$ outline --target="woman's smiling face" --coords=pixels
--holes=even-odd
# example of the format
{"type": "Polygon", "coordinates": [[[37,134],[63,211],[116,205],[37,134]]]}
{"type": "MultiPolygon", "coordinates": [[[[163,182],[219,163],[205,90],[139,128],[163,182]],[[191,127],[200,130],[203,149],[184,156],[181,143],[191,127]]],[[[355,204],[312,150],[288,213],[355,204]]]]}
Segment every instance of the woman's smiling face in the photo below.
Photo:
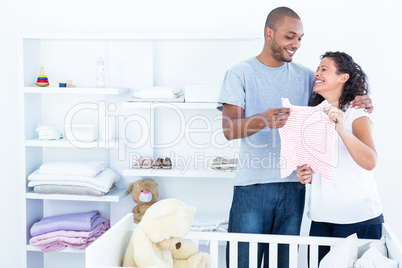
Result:
{"type": "Polygon", "coordinates": [[[347,80],[349,79],[349,75],[344,73],[339,73],[337,68],[333,59],[329,57],[324,57],[321,61],[314,75],[314,91],[321,95],[326,99],[330,99],[334,100],[334,98],[338,98],[342,95],[343,89],[347,80]]]}
{"type": "Polygon", "coordinates": [[[345,79],[345,74],[339,74],[336,67],[333,59],[326,57],[321,60],[320,64],[317,69],[314,76],[314,83],[315,81],[314,91],[322,95],[321,93],[329,93],[335,90],[339,93],[339,89],[342,89],[345,82],[344,77],[345,79]]]}

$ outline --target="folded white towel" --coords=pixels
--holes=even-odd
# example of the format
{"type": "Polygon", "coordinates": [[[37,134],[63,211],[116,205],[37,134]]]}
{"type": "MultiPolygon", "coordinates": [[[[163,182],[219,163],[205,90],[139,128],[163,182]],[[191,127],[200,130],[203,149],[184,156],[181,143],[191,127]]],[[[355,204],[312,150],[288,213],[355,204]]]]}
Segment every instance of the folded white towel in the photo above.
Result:
{"type": "Polygon", "coordinates": [[[190,231],[204,232],[208,231],[221,232],[227,232],[228,228],[228,223],[222,223],[218,224],[209,226],[196,226],[192,225],[190,228],[190,231]]]}
{"type": "Polygon", "coordinates": [[[39,174],[47,174],[66,175],[83,176],[92,177],[96,176],[100,172],[105,169],[106,165],[105,162],[99,161],[90,162],[58,161],[51,161],[53,162],[48,162],[41,165],[39,169],[39,174]]]}
{"type": "Polygon", "coordinates": [[[37,132],[40,140],[55,140],[59,139],[63,137],[60,131],[54,127],[50,126],[43,126],[39,125],[36,129],[37,132]]]}
{"type": "Polygon", "coordinates": [[[215,226],[223,223],[227,223],[228,221],[228,216],[214,213],[197,213],[194,218],[193,221],[192,226],[215,226]]]}
{"type": "Polygon", "coordinates": [[[77,181],[67,181],[69,182],[62,181],[42,180],[36,180],[34,181],[29,181],[28,183],[28,187],[47,186],[51,186],[49,185],[56,186],[79,186],[88,188],[97,191],[101,192],[106,193],[110,191],[110,187],[109,189],[102,187],[97,186],[97,185],[85,182],[77,181]]]}
{"type": "Polygon", "coordinates": [[[199,220],[195,219],[191,226],[190,230],[193,231],[214,231],[227,232],[228,222],[228,220],[221,218],[214,218],[216,219],[203,220],[197,221],[199,220]]]}
{"type": "Polygon", "coordinates": [[[174,98],[178,97],[174,92],[174,88],[168,87],[162,87],[158,86],[156,87],[148,88],[133,92],[133,96],[137,98],[146,99],[165,98],[174,98]]]}
{"type": "Polygon", "coordinates": [[[121,177],[114,171],[108,168],[107,168],[94,177],[77,176],[71,175],[44,174],[40,174],[38,169],[28,176],[29,184],[28,182],[28,187],[34,187],[40,185],[67,185],[82,186],[89,187],[93,189],[105,192],[108,192],[114,183],[116,183],[121,177]]]}
{"type": "MultiPolygon", "coordinates": [[[[31,181],[28,183],[28,187],[33,187],[35,192],[38,193],[44,194],[39,190],[39,192],[36,191],[36,189],[41,189],[40,187],[49,187],[47,188],[54,187],[62,187],[67,190],[67,187],[71,187],[71,188],[75,187],[79,187],[94,191],[102,194],[98,194],[98,196],[100,196],[104,195],[110,191],[110,189],[106,190],[102,187],[99,187],[95,185],[89,183],[83,182],[70,182],[48,181],[41,181],[37,180],[39,181],[31,181]]],[[[69,193],[72,194],[74,193],[69,193]]]]}

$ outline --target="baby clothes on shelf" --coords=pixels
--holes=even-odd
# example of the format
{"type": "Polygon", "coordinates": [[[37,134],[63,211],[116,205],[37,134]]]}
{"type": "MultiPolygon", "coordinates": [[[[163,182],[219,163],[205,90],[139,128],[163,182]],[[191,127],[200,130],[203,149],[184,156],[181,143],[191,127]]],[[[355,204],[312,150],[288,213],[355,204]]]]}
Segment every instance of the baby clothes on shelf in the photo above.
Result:
{"type": "Polygon", "coordinates": [[[132,102],[140,101],[163,102],[184,102],[184,98],[182,93],[180,89],[177,89],[172,87],[154,86],[156,87],[147,88],[139,90],[134,90],[132,96],[133,97],[128,98],[127,101],[132,102]]]}
{"type": "Polygon", "coordinates": [[[295,106],[291,104],[288,99],[282,97],[282,105],[290,109],[290,115],[284,127],[279,128],[279,132],[281,140],[281,159],[280,163],[281,169],[281,178],[285,178],[300,166],[304,164],[308,165],[316,172],[320,174],[327,179],[331,179],[333,152],[334,154],[335,139],[337,135],[335,128],[335,123],[330,120],[323,110],[324,107],[328,106],[328,102],[325,101],[314,107],[295,106]]]}
{"type": "Polygon", "coordinates": [[[223,232],[227,232],[228,228],[228,218],[222,217],[221,215],[205,214],[196,214],[190,229],[192,231],[208,231],[223,232]]]}
{"type": "Polygon", "coordinates": [[[52,252],[61,250],[67,247],[78,249],[84,249],[87,247],[110,228],[110,220],[101,217],[99,210],[94,210],[88,212],[67,214],[45,217],[33,224],[30,231],[32,236],[29,242],[31,245],[40,247],[42,252],[52,252]]]}
{"type": "Polygon", "coordinates": [[[28,176],[28,187],[34,187],[34,192],[42,194],[70,194],[96,196],[102,196],[116,188],[115,184],[119,181],[120,177],[113,169],[105,168],[105,163],[101,162],[77,163],[79,162],[63,162],[59,161],[42,164],[40,168],[32,173],[28,176]]]}
{"type": "Polygon", "coordinates": [[[210,170],[215,171],[227,171],[231,172],[232,171],[236,171],[237,165],[237,159],[233,158],[215,157],[212,161],[210,166],[210,170]]]}

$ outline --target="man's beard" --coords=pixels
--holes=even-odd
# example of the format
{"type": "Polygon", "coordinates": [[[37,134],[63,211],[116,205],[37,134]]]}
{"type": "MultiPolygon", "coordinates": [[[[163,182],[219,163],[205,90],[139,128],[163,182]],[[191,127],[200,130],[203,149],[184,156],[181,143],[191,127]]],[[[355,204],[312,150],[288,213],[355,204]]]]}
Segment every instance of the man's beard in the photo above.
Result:
{"type": "Polygon", "coordinates": [[[292,58],[287,58],[285,57],[283,49],[279,46],[275,40],[274,38],[271,44],[271,48],[273,56],[276,59],[283,62],[291,62],[292,60],[292,58]]]}

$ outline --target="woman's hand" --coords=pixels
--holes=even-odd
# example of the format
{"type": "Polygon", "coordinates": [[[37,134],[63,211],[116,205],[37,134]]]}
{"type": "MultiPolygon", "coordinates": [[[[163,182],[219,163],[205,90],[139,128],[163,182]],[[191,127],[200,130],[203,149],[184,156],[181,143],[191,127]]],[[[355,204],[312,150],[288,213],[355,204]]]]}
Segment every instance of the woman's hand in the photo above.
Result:
{"type": "Polygon", "coordinates": [[[344,123],[344,112],[341,110],[333,106],[329,106],[324,108],[324,111],[333,122],[335,122],[336,131],[337,131],[340,136],[346,129],[344,123]]]}
{"type": "Polygon", "coordinates": [[[300,166],[297,170],[297,177],[298,179],[302,184],[311,183],[312,179],[312,175],[315,173],[309,166],[305,164],[305,165],[300,166]]]}

